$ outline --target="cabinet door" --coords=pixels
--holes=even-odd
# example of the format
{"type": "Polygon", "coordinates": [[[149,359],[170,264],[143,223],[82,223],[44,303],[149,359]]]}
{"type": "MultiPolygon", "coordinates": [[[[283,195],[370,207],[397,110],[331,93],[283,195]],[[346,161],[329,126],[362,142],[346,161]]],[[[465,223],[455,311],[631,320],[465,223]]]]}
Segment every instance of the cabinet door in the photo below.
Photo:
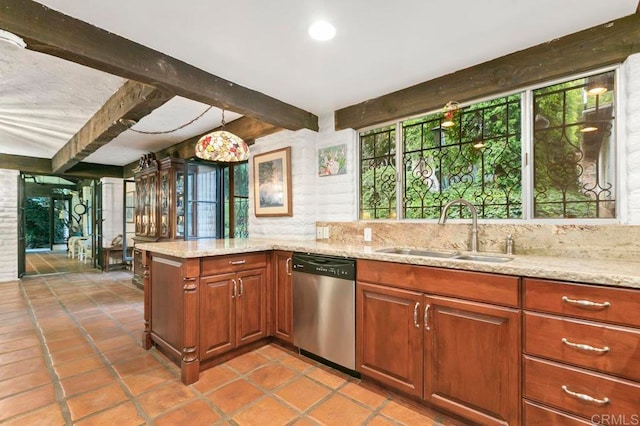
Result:
{"type": "Polygon", "coordinates": [[[391,288],[362,282],[358,282],[356,288],[356,315],[357,321],[356,344],[356,371],[411,395],[422,397],[423,385],[423,358],[422,301],[421,293],[391,288]]]}
{"type": "Polygon", "coordinates": [[[235,321],[235,303],[234,286],[236,282],[234,273],[229,273],[200,278],[200,298],[199,327],[200,361],[204,360],[228,351],[236,346],[235,321]]]}
{"type": "Polygon", "coordinates": [[[275,274],[274,297],[274,310],[275,336],[284,341],[289,343],[293,343],[293,325],[292,286],[291,264],[292,256],[292,252],[282,252],[276,251],[274,254],[275,274]]]}
{"type": "Polygon", "coordinates": [[[237,341],[238,346],[254,341],[267,336],[266,313],[267,309],[266,298],[266,269],[262,268],[253,270],[238,272],[236,276],[238,289],[237,295],[235,299],[236,305],[236,319],[237,341]]]}
{"type": "Polygon", "coordinates": [[[521,319],[518,310],[447,298],[425,296],[424,301],[427,312],[424,316],[425,336],[425,383],[425,399],[434,405],[484,425],[520,424],[520,374],[519,361],[521,348],[519,336],[521,319]]]}
{"type": "Polygon", "coordinates": [[[159,172],[159,214],[160,212],[159,221],[159,238],[166,238],[170,237],[170,224],[171,216],[170,203],[171,199],[170,194],[170,175],[169,170],[164,170],[159,172]]]}

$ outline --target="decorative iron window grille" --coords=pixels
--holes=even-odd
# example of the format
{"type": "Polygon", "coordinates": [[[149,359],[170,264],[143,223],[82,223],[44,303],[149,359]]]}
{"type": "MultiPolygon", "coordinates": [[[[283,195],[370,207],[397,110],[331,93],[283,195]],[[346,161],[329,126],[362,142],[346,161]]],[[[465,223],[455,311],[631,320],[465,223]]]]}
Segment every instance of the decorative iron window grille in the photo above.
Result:
{"type": "Polygon", "coordinates": [[[534,109],[533,141],[534,145],[534,218],[615,218],[615,155],[614,136],[615,122],[614,70],[604,73],[543,88],[533,91],[534,109]]]}
{"type": "Polygon", "coordinates": [[[396,191],[396,167],[395,163],[396,149],[396,133],[395,126],[389,126],[362,133],[360,137],[360,180],[361,184],[360,199],[361,210],[360,215],[362,219],[390,218],[395,217],[396,191]]]}
{"type": "MultiPolygon", "coordinates": [[[[435,113],[360,133],[360,219],[396,218],[396,199],[401,196],[399,214],[408,219],[436,219],[447,202],[460,197],[474,204],[480,218],[501,219],[616,218],[615,151],[615,70],[605,72],[470,105],[457,111],[453,127],[442,127],[443,113],[435,113]],[[522,135],[522,117],[530,117],[531,135],[522,135]],[[532,182],[523,188],[527,176],[531,176],[532,182]],[[523,98],[532,100],[531,104],[523,102],[523,98]],[[529,167],[524,174],[523,164],[529,167]],[[529,151],[532,156],[523,158],[529,151]],[[396,163],[401,169],[397,174],[396,163]]],[[[470,216],[468,209],[453,208],[450,215],[461,218],[470,216]]]]}
{"type": "MultiPolygon", "coordinates": [[[[433,114],[417,119],[402,122],[404,181],[403,214],[405,218],[438,218],[444,204],[454,199],[463,198],[473,203],[477,207],[479,218],[522,218],[521,173],[521,108],[520,95],[517,94],[472,105],[459,111],[454,118],[455,126],[442,128],[442,114],[433,114]]],[[[467,209],[452,209],[459,214],[469,214],[467,209]]]]}

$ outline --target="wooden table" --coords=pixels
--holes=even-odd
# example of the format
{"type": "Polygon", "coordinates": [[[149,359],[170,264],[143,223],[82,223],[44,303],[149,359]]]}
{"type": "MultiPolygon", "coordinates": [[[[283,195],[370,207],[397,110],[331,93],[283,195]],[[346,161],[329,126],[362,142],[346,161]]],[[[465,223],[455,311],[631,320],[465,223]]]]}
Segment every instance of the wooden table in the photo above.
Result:
{"type": "MultiPolygon", "coordinates": [[[[111,268],[119,269],[123,269],[128,267],[130,263],[123,261],[123,249],[122,245],[118,245],[120,246],[104,247],[102,250],[103,254],[102,259],[102,271],[109,272],[111,268]],[[113,259],[119,261],[115,263],[109,263],[113,259]]],[[[131,247],[127,247],[127,257],[131,257],[133,248],[131,247]]]]}

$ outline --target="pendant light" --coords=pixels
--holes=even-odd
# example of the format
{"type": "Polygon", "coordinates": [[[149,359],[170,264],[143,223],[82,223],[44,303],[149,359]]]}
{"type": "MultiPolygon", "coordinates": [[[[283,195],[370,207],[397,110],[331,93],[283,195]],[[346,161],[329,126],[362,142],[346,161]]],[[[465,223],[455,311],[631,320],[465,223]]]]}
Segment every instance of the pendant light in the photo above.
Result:
{"type": "Polygon", "coordinates": [[[222,110],[222,117],[221,130],[215,131],[202,136],[197,143],[195,149],[195,153],[196,157],[209,161],[226,162],[238,162],[248,160],[249,156],[249,147],[241,138],[234,134],[225,130],[224,110],[222,110]]]}

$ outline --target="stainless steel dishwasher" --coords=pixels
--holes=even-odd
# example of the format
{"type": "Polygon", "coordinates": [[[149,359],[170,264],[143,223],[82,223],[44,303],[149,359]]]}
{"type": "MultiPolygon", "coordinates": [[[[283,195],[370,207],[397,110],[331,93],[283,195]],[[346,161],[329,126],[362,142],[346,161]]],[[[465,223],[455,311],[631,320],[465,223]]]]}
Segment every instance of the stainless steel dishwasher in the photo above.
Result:
{"type": "Polygon", "coordinates": [[[293,344],[302,350],[310,353],[350,370],[355,370],[355,263],[354,259],[308,254],[294,253],[292,278],[293,288],[293,344]]]}

